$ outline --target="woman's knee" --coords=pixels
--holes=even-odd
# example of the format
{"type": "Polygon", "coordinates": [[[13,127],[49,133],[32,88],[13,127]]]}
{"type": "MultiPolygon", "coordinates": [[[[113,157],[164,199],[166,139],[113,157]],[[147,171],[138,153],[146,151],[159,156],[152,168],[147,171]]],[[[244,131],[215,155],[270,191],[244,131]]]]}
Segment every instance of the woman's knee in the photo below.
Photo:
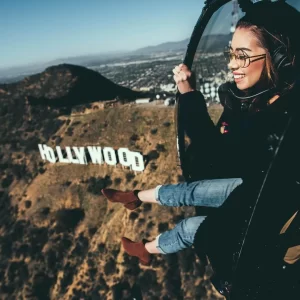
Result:
{"type": "Polygon", "coordinates": [[[182,230],[185,234],[192,235],[190,234],[194,235],[201,224],[205,219],[207,217],[203,216],[197,216],[193,217],[187,218],[180,222],[180,227],[181,225],[182,230]]]}

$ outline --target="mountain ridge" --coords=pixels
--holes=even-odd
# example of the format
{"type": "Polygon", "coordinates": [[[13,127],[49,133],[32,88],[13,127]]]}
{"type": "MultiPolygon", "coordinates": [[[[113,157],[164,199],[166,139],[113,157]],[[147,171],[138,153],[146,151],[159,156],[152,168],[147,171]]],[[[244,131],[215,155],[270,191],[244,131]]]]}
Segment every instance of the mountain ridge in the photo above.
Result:
{"type": "MultiPolygon", "coordinates": [[[[227,44],[231,36],[231,34],[214,34],[212,35],[207,35],[203,36],[200,44],[198,48],[202,51],[209,52],[216,52],[224,49],[222,47],[224,43],[227,44]]],[[[174,51],[185,50],[190,40],[189,38],[183,40],[171,42],[165,42],[157,45],[140,48],[134,51],[133,52],[137,54],[153,52],[164,51],[174,51]]]]}
{"type": "MultiPolygon", "coordinates": [[[[0,79],[8,74],[13,77],[19,75],[20,73],[24,73],[28,72],[32,74],[36,72],[41,72],[41,70],[59,62],[61,64],[73,64],[82,65],[87,67],[97,63],[103,63],[107,60],[112,60],[116,59],[120,60],[124,57],[128,56],[127,57],[139,55],[148,55],[152,53],[163,52],[167,52],[184,51],[188,44],[189,38],[178,41],[174,41],[166,42],[156,45],[152,45],[144,47],[131,51],[126,51],[116,54],[111,53],[103,54],[99,54],[74,56],[69,58],[62,58],[49,61],[39,65],[35,64],[17,67],[8,68],[0,69],[0,79]]],[[[203,36],[202,41],[202,46],[199,50],[206,52],[211,52],[222,51],[225,44],[227,44],[230,39],[230,34],[228,35],[209,35],[203,36]]]]}
{"type": "Polygon", "coordinates": [[[15,83],[5,84],[0,84],[0,89],[5,93],[11,93],[13,98],[14,95],[26,97],[30,104],[35,105],[40,104],[52,106],[69,106],[99,101],[112,100],[116,98],[123,99],[127,101],[133,100],[138,97],[144,94],[140,92],[134,91],[130,89],[116,84],[99,73],[85,67],[69,64],[61,64],[54,66],[48,66],[43,72],[32,75],[25,78],[21,81],[15,83]]]}

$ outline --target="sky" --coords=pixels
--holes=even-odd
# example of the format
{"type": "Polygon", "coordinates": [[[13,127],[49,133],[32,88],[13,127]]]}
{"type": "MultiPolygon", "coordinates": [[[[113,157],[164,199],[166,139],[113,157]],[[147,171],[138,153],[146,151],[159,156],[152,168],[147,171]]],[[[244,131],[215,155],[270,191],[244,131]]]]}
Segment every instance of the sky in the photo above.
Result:
{"type": "Polygon", "coordinates": [[[155,45],[169,41],[178,41],[189,38],[203,7],[203,0],[113,0],[53,0],[49,1],[41,0],[0,0],[0,68],[45,62],[55,59],[89,54],[108,53],[115,51],[128,51],[151,45],[155,45]]]}
{"type": "MultiPolygon", "coordinates": [[[[190,37],[194,27],[201,13],[205,0],[87,0],[0,0],[0,70],[12,67],[44,63],[57,59],[85,55],[129,51],[170,41],[179,41],[190,37]]],[[[287,0],[300,9],[300,0],[287,0]]],[[[217,27],[223,27],[225,20],[221,23],[211,24],[217,27]]]]}

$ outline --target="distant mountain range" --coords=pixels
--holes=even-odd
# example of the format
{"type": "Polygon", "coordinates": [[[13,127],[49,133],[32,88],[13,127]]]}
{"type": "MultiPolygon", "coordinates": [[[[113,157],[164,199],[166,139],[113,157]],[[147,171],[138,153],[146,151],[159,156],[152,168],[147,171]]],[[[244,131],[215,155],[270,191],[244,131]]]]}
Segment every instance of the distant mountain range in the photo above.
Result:
{"type": "MultiPolygon", "coordinates": [[[[28,65],[24,66],[0,69],[0,82],[14,82],[18,80],[22,80],[26,75],[28,75],[40,72],[50,66],[64,63],[67,64],[73,64],[85,66],[87,67],[99,64],[116,61],[121,62],[123,58],[129,59],[133,57],[145,55],[150,55],[154,53],[165,52],[172,52],[185,51],[189,42],[189,38],[184,40],[172,42],[168,42],[153,46],[148,46],[129,52],[113,52],[105,54],[91,55],[87,55],[72,57],[58,59],[45,63],[28,65]]],[[[199,50],[203,52],[210,52],[212,53],[222,51],[231,38],[230,34],[226,35],[211,35],[203,36],[201,42],[199,50]]]]}
{"type": "Polygon", "coordinates": [[[127,101],[133,100],[138,97],[143,95],[143,93],[134,91],[128,88],[117,85],[97,72],[84,67],[68,64],[62,64],[60,65],[48,67],[44,72],[29,76],[18,82],[9,84],[0,84],[0,95],[2,100],[7,99],[7,102],[14,98],[19,99],[27,99],[30,104],[35,105],[39,104],[56,107],[67,106],[71,106],[98,101],[111,100],[117,97],[122,100],[127,101]]]}
{"type": "Polygon", "coordinates": [[[184,40],[173,42],[167,42],[157,45],[140,48],[132,52],[132,54],[150,54],[154,52],[160,52],[177,51],[186,49],[187,45],[188,45],[189,39],[184,39],[184,40]]]}
{"type": "MultiPolygon", "coordinates": [[[[216,52],[223,51],[224,47],[229,44],[228,43],[231,38],[231,34],[225,34],[221,35],[207,35],[202,37],[201,42],[198,48],[204,52],[208,52],[212,53],[216,52]]],[[[138,54],[150,54],[156,52],[167,52],[182,51],[186,50],[187,46],[189,42],[189,39],[185,39],[180,41],[174,42],[168,42],[164,43],[154,46],[149,46],[142,48],[138,49],[131,53],[138,54]]]]}

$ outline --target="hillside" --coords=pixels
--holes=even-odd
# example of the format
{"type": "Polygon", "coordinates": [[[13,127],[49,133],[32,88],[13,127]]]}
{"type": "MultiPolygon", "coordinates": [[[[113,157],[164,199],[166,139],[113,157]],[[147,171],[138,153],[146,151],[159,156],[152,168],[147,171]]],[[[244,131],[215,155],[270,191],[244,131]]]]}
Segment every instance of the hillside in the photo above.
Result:
{"type": "MultiPolygon", "coordinates": [[[[212,291],[208,280],[204,277],[204,269],[191,248],[176,254],[156,257],[151,267],[139,266],[137,259],[128,256],[123,250],[120,244],[120,239],[123,235],[138,241],[143,238],[151,240],[159,233],[171,228],[182,218],[193,215],[193,208],[188,209],[170,208],[147,204],[132,212],[125,209],[122,205],[109,203],[101,194],[101,188],[108,187],[125,190],[150,188],[162,183],[177,183],[181,178],[177,164],[173,122],[174,108],[170,107],[159,108],[154,105],[147,108],[130,103],[78,114],[76,106],[60,107],[52,107],[48,105],[31,105],[24,91],[18,86],[11,95],[7,88],[2,88],[0,106],[1,115],[0,174],[0,194],[1,198],[0,223],[1,239],[0,266],[0,299],[94,299],[219,299],[212,291]],[[97,165],[90,163],[86,165],[57,163],[53,164],[42,160],[38,148],[39,142],[53,148],[58,145],[62,147],[99,145],[117,148],[126,147],[133,151],[139,151],[149,159],[144,172],[135,173],[121,166],[97,165]]],[[[32,88],[32,95],[47,95],[47,99],[51,99],[51,89],[38,88],[41,94],[32,88]]],[[[211,110],[215,121],[220,113],[218,106],[211,110]]],[[[64,95],[64,90],[58,88],[54,93],[64,95]]]]}
{"type": "Polygon", "coordinates": [[[16,83],[8,84],[0,84],[0,95],[4,98],[14,98],[27,97],[30,104],[35,105],[41,104],[54,107],[71,106],[98,101],[111,100],[118,97],[127,101],[131,101],[142,95],[140,92],[133,91],[127,88],[117,85],[97,72],[81,66],[66,64],[54,66],[46,68],[44,72],[29,76],[16,83]]]}

